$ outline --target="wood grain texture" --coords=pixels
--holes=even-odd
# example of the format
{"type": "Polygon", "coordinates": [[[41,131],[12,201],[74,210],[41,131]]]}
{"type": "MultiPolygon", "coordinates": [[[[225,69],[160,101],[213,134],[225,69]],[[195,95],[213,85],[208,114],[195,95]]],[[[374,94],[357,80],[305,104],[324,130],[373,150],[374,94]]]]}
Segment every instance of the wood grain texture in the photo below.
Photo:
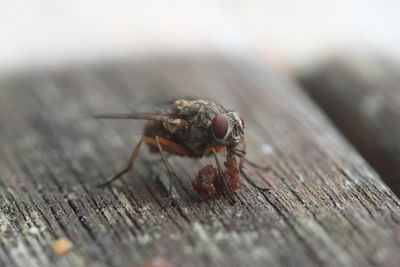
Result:
{"type": "Polygon", "coordinates": [[[0,179],[0,265],[16,266],[142,266],[145,262],[158,257],[175,266],[396,266],[400,260],[400,203],[374,172],[332,126],[320,111],[289,78],[270,70],[265,70],[248,60],[207,57],[181,58],[146,59],[93,66],[84,65],[44,72],[37,71],[0,79],[0,179]],[[258,185],[268,187],[270,191],[260,191],[247,184],[236,194],[199,202],[190,185],[198,170],[212,159],[195,160],[175,157],[169,158],[179,178],[174,196],[179,204],[162,211],[160,207],[166,199],[166,176],[159,159],[143,149],[134,170],[109,188],[97,189],[93,186],[123,168],[132,148],[139,140],[143,123],[132,121],[96,121],[85,115],[96,112],[127,112],[140,103],[192,94],[210,97],[240,112],[246,118],[249,158],[261,164],[271,166],[271,171],[267,172],[248,167],[248,173],[258,185]],[[51,247],[56,239],[67,236],[74,244],[73,250],[63,257],[54,254],[51,247]]]}
{"type": "Polygon", "coordinates": [[[380,175],[396,194],[400,196],[400,64],[392,60],[374,57],[349,57],[345,59],[341,58],[323,64],[316,70],[301,78],[305,87],[313,98],[322,107],[335,123],[380,175]]]}

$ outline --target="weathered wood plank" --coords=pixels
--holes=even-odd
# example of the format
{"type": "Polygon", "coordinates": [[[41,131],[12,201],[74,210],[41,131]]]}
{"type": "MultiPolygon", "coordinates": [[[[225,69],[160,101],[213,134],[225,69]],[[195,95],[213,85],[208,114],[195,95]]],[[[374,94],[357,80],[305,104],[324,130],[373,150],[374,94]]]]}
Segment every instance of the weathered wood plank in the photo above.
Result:
{"type": "Polygon", "coordinates": [[[400,192],[400,64],[392,60],[373,58],[364,58],[351,57],[344,59],[338,59],[318,67],[316,71],[310,73],[302,78],[304,86],[313,97],[360,152],[376,170],[398,196],[400,192]]]}
{"type": "Polygon", "coordinates": [[[315,106],[291,80],[270,70],[266,71],[245,60],[224,60],[211,58],[146,59],[130,63],[109,63],[103,66],[78,66],[41,73],[37,72],[0,79],[0,136],[1,140],[0,165],[0,260],[9,266],[137,266],[158,256],[176,266],[396,266],[400,259],[400,203],[359,155],[347,144],[315,106]],[[249,174],[260,185],[270,187],[270,192],[260,191],[247,185],[237,194],[199,202],[190,185],[197,171],[210,159],[194,160],[170,157],[180,179],[175,191],[178,206],[160,210],[166,195],[166,177],[162,165],[144,149],[133,171],[108,189],[95,189],[95,185],[124,166],[131,149],[139,139],[143,122],[96,121],[84,116],[92,112],[130,111],[134,105],[155,99],[163,99],[182,94],[206,95],[240,111],[246,119],[250,159],[272,167],[268,173],[249,167],[249,174]],[[53,242],[62,235],[68,237],[74,244],[73,250],[64,257],[56,256],[51,249],[53,242]]]}

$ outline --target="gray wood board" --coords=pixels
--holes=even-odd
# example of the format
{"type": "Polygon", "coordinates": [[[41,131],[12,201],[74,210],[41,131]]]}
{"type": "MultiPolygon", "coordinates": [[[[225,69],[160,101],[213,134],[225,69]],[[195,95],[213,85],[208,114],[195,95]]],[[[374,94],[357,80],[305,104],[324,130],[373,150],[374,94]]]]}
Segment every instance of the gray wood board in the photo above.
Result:
{"type": "Polygon", "coordinates": [[[261,68],[249,60],[210,57],[142,59],[130,62],[108,62],[96,65],[80,65],[47,71],[39,70],[1,78],[0,83],[0,204],[0,262],[4,266],[140,266],[145,262],[158,257],[175,266],[396,266],[400,260],[400,216],[399,201],[374,172],[344,139],[294,82],[282,74],[261,68]],[[258,185],[268,187],[271,191],[260,191],[246,183],[238,193],[200,202],[190,186],[198,169],[213,161],[206,159],[169,158],[179,178],[174,195],[178,205],[161,210],[166,198],[167,177],[158,157],[143,148],[133,171],[105,190],[94,186],[123,168],[133,147],[140,138],[143,121],[102,121],[90,119],[89,114],[99,112],[128,112],[138,105],[183,95],[208,96],[241,113],[246,120],[249,159],[272,168],[267,172],[248,167],[248,173],[258,185]],[[66,256],[55,255],[51,247],[56,239],[67,236],[75,246],[66,256]]]}

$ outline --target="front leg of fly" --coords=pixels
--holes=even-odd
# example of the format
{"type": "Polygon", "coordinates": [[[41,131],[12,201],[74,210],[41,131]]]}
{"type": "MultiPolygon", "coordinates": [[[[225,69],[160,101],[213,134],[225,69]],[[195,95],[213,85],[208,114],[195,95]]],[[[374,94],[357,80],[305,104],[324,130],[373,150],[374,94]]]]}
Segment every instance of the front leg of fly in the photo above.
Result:
{"type": "Polygon", "coordinates": [[[237,161],[236,156],[239,156],[236,151],[236,147],[231,147],[227,149],[227,154],[226,161],[228,162],[232,162],[233,164],[233,166],[237,166],[237,161]]]}

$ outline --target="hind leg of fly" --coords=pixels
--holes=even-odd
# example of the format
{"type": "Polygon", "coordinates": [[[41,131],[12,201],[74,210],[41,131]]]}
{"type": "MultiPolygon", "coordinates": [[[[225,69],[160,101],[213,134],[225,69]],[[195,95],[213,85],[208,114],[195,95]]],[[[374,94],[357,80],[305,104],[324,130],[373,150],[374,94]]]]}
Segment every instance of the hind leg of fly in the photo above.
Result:
{"type": "Polygon", "coordinates": [[[121,171],[113,177],[104,183],[99,185],[99,187],[103,187],[108,185],[119,178],[124,174],[130,170],[133,166],[139,152],[141,146],[143,142],[144,142],[157,149],[161,156],[169,177],[168,196],[168,200],[166,204],[162,208],[169,206],[172,202],[172,194],[173,184],[172,182],[174,178],[177,179],[177,177],[168,161],[165,151],[173,154],[183,156],[194,157],[194,153],[184,147],[169,140],[161,137],[156,136],[155,138],[151,138],[144,135],[139,142],[135,147],[129,159],[127,167],[121,171]]]}
{"type": "MultiPolygon", "coordinates": [[[[172,192],[173,186],[172,188],[173,183],[172,180],[174,179],[178,179],[177,175],[174,172],[164,152],[163,146],[160,141],[160,137],[156,136],[154,140],[155,140],[157,146],[163,161],[165,167],[167,171],[169,178],[168,195],[168,199],[166,203],[162,206],[162,209],[172,204],[172,192]]],[[[164,139],[164,144],[166,139],[164,139]]],[[[172,142],[171,142],[171,143],[175,144],[172,142]]]]}
{"type": "Polygon", "coordinates": [[[145,140],[145,137],[142,137],[142,138],[139,142],[135,147],[128,161],[127,167],[126,168],[122,170],[114,176],[109,179],[105,182],[101,184],[100,184],[96,187],[105,187],[107,186],[119,178],[130,170],[133,166],[135,162],[137,156],[140,150],[140,148],[142,144],[145,140]]]}

